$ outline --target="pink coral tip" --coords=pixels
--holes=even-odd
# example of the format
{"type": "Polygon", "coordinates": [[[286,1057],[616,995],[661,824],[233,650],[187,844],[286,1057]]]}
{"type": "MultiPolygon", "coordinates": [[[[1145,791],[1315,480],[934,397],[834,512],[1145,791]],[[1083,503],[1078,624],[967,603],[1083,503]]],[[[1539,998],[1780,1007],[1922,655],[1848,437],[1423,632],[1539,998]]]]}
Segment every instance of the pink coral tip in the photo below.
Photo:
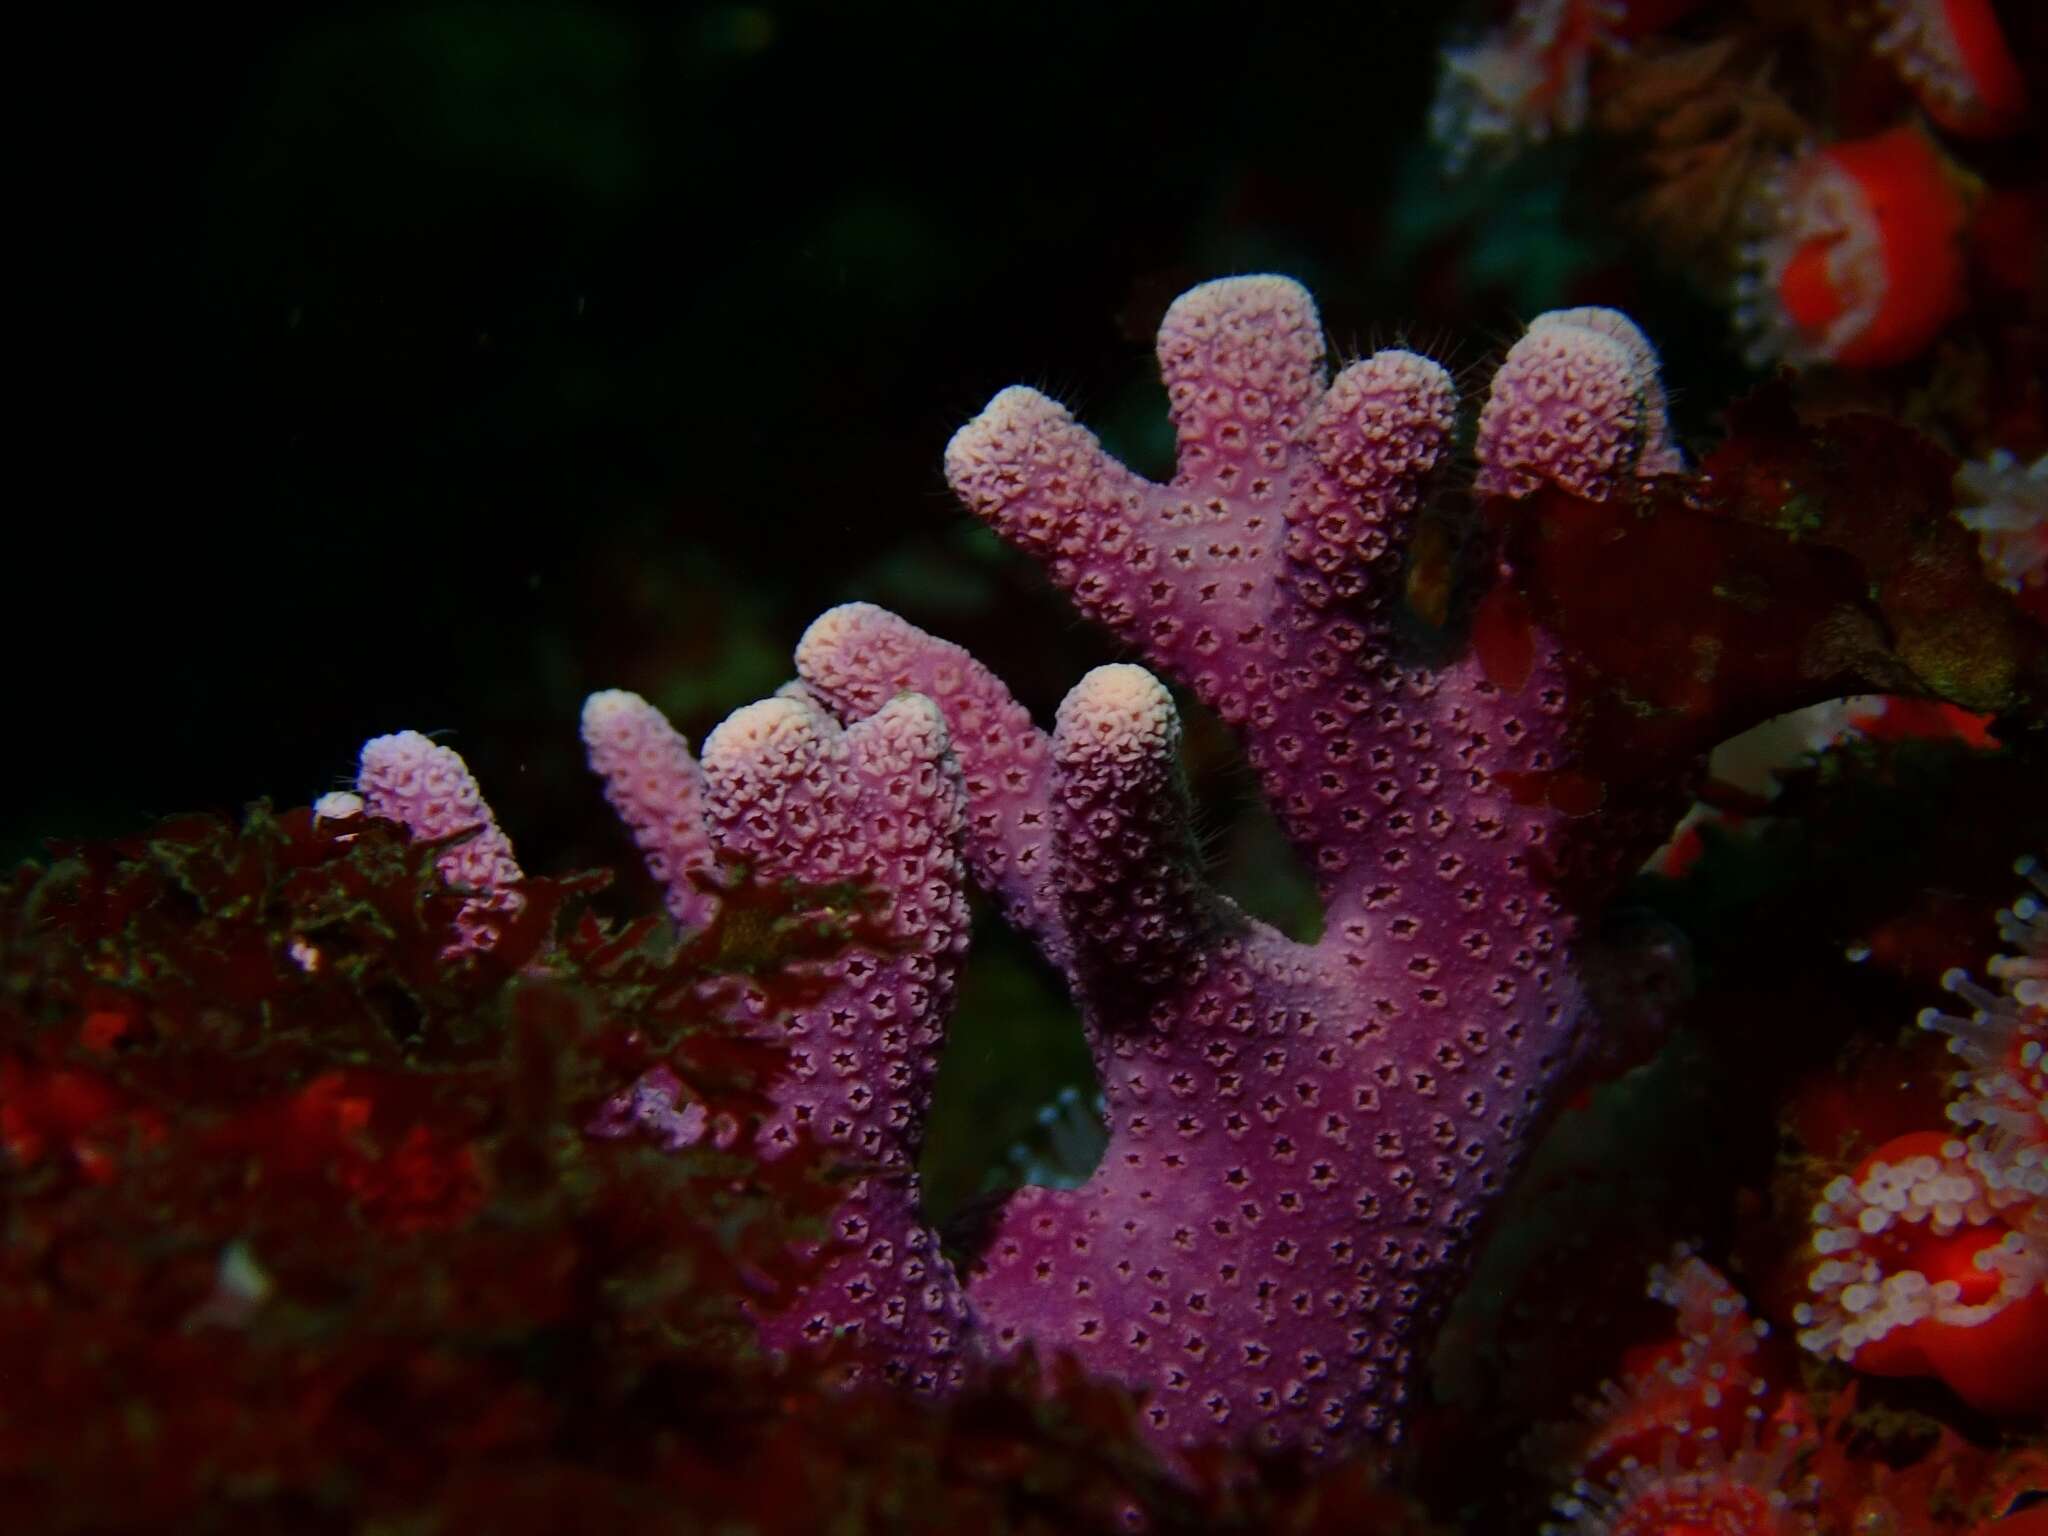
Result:
{"type": "Polygon", "coordinates": [[[1632,479],[1677,472],[1684,464],[1671,441],[1655,351],[1627,317],[1611,309],[1582,308],[1544,314],[1534,320],[1497,370],[1479,423],[1477,488],[1484,494],[1526,498],[1546,483],[1586,500],[1605,500],[1632,479]]]}

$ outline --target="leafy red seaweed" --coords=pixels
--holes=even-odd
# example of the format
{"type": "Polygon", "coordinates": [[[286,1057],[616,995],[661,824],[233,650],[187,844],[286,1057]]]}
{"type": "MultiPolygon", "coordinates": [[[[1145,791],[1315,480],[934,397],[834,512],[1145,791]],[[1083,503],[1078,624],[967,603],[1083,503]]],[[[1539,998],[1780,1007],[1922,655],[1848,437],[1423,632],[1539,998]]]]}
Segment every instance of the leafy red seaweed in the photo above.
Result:
{"type": "Polygon", "coordinates": [[[2030,727],[2048,719],[2048,637],[1984,571],[1972,535],[1952,517],[1954,461],[1900,422],[1862,413],[1800,421],[1782,379],[1731,408],[1727,436],[1694,477],[1668,477],[1635,500],[1584,501],[1550,489],[1523,503],[1495,502],[1489,512],[1503,526],[1526,607],[1483,598],[1473,627],[1488,656],[1519,657],[1515,615],[1560,637],[1594,703],[1584,726],[1589,757],[1608,777],[1636,780],[1772,715],[1846,693],[1886,692],[1946,701],[2030,727]]]}
{"type": "Polygon", "coordinates": [[[722,871],[720,921],[680,943],[657,922],[606,923],[585,900],[602,878],[524,882],[525,909],[487,954],[447,958],[460,901],[435,876],[435,849],[384,823],[326,824],[257,807],[242,827],[194,816],[115,843],[65,845],[0,888],[0,1140],[11,1188],[0,1287],[0,1526],[42,1530],[548,1532],[630,1520],[638,1530],[810,1532],[842,1522],[907,1531],[1116,1531],[1133,1512],[1155,1529],[1421,1530],[1411,1511],[1357,1466],[1313,1476],[1217,1454],[1197,1487],[1166,1474],[1138,1436],[1129,1394],[1026,1359],[980,1372],[961,1395],[938,1406],[889,1390],[835,1391],[833,1349],[781,1364],[760,1357],[742,1303],[803,1277],[802,1239],[839,1197],[836,1171],[807,1143],[767,1163],[751,1156],[746,1128],[783,1056],[720,1023],[722,1002],[742,984],[783,1008],[816,993],[819,961],[873,926],[865,892],[784,888],[722,871]],[[658,1064],[704,1107],[714,1133],[682,1151],[581,1133],[605,1098],[658,1064]]]}

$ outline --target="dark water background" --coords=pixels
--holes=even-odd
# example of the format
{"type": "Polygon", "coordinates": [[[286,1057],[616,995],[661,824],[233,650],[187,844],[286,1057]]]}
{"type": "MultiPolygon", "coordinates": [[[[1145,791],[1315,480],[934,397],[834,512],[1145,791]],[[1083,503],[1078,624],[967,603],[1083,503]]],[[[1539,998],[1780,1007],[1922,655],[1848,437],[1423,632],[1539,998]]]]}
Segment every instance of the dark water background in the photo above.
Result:
{"type": "MultiPolygon", "coordinates": [[[[1740,380],[1717,305],[1654,273],[1567,147],[1525,157],[1508,177],[1444,186],[1422,129],[1447,12],[1437,3],[1324,6],[447,4],[281,7],[269,15],[80,16],[18,54],[36,121],[23,196],[48,202],[16,235],[48,271],[16,296],[54,341],[46,365],[27,368],[26,500],[4,593],[16,780],[0,805],[0,857],[32,854],[44,836],[125,833],[166,812],[306,801],[348,779],[362,738],[406,726],[444,733],[473,766],[531,869],[557,871],[631,856],[579,759],[577,707],[594,687],[629,686],[663,705],[692,739],[783,680],[802,624],[832,601],[871,597],[977,650],[1041,714],[1109,647],[953,505],[937,469],[945,439],[998,387],[1023,380],[1057,393],[1141,469],[1171,467],[1150,333],[1172,296],[1206,277],[1272,268],[1307,281],[1342,352],[1402,340],[1473,374],[1530,313],[1566,301],[1628,306],[1665,348],[1683,432],[1740,380]]],[[[1240,891],[1269,916],[1310,922],[1218,732],[1192,733],[1211,836],[1240,891]]],[[[946,1104],[995,1140],[1087,1067],[1071,1029],[1022,1075],[946,1104]]],[[[962,1029],[1060,1006],[1014,949],[980,947],[962,1029]]],[[[651,900],[630,877],[614,898],[624,910],[651,900]]]]}
{"type": "Polygon", "coordinates": [[[1510,181],[1440,188],[1422,129],[1445,8],[1431,3],[1333,7],[833,5],[687,7],[446,3],[395,7],[283,6],[268,18],[89,19],[42,57],[59,73],[29,172],[53,207],[22,234],[57,270],[18,297],[58,332],[25,447],[51,473],[14,516],[36,535],[6,582],[14,711],[43,742],[1,813],[0,853],[25,853],[43,833],[119,831],[158,811],[311,797],[346,775],[361,737],[400,726],[449,730],[537,863],[615,854],[577,761],[575,707],[592,687],[634,686],[670,706],[691,738],[781,679],[800,625],[830,601],[871,596],[975,645],[1041,707],[1102,652],[1018,559],[997,558],[952,504],[937,470],[945,438],[999,386],[1025,380],[1053,390],[1146,469],[1165,470],[1168,441],[1148,350],[1153,322],[1178,290],[1216,274],[1275,268],[1309,282],[1340,349],[1401,339],[1470,366],[1542,304],[1594,297],[1643,309],[1665,347],[1723,349],[1712,307],[1646,281],[1601,209],[1563,207],[1566,165],[1540,155],[1510,181]]]}

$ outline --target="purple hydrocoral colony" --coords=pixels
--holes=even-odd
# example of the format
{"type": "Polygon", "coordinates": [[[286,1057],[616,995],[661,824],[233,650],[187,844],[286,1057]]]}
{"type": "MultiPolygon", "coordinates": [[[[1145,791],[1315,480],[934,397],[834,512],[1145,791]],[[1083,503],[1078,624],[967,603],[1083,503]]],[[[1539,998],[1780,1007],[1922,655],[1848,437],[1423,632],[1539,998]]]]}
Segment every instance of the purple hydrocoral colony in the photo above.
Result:
{"type": "MultiPolygon", "coordinates": [[[[1327,920],[1319,943],[1297,944],[1244,914],[1202,882],[1177,763],[1178,719],[1163,686],[1135,666],[1098,668],[1067,697],[1049,741],[995,678],[958,648],[866,604],[830,611],[804,637],[797,666],[810,693],[855,720],[908,689],[938,702],[966,781],[968,865],[1069,978],[1093,1044],[1107,1107],[1108,1147],[1094,1176],[1077,1190],[1022,1189],[1002,1211],[967,1283],[974,1326],[999,1351],[1031,1343],[1147,1390],[1146,1422],[1167,1447],[1252,1431],[1263,1443],[1320,1449],[1368,1433],[1394,1434],[1425,1321],[1441,1306],[1467,1243],[1576,1044],[1586,998],[1569,959],[1578,924],[1556,881],[1621,867],[1607,823],[1554,809],[1543,792],[1573,761],[1565,668],[1540,635],[1525,677],[1492,681],[1476,659],[1409,667],[1400,657],[1401,544],[1454,427],[1454,391],[1442,368],[1409,352],[1382,352],[1325,381],[1322,338],[1309,295],[1291,280],[1258,276],[1197,287],[1167,312],[1157,348],[1181,448],[1175,480],[1154,486],[1115,462],[1059,405],[1028,389],[1005,389],[946,451],[955,492],[1112,631],[1238,727],[1269,798],[1317,878],[1327,920]]],[[[1482,472],[1508,494],[1675,469],[1649,347],[1621,315],[1583,311],[1536,324],[1496,386],[1482,472]],[[1582,393],[1567,430],[1509,430],[1566,388],[1582,393]],[[1553,363],[1560,343],[1595,355],[1599,389],[1553,363]]]]}
{"type": "MultiPolygon", "coordinates": [[[[1223,1434],[1318,1450],[1372,1433],[1394,1435],[1422,1334],[1580,1037],[1587,996],[1570,960],[1580,914],[1562,898],[1628,863],[1617,820],[1570,814],[1548,790],[1574,767],[1566,669],[1541,633],[1514,677],[1492,678],[1473,656],[1430,667],[1400,660],[1401,546],[1454,427],[1455,394],[1442,368],[1409,352],[1385,351],[1326,379],[1314,305],[1295,282],[1259,276],[1203,285],[1171,307],[1158,346],[1181,448],[1175,480],[1155,486],[1116,463],[1059,405],[1025,388],[1002,391],[946,452],[953,488],[1095,617],[1239,728],[1267,793],[1316,876],[1327,920],[1319,942],[1298,944],[1245,914],[1203,881],[1179,761],[1179,717],[1163,684],[1139,666],[1098,667],[1067,696],[1050,737],[968,653],[870,605],[848,605],[816,620],[797,651],[801,683],[733,715],[707,742],[702,769],[654,709],[629,693],[594,695],[583,718],[590,759],[686,927],[714,912],[721,858],[773,880],[858,883],[882,894],[881,933],[827,962],[821,999],[778,1021],[758,994],[741,1002],[739,1024],[784,1040],[792,1055],[755,1145],[771,1157],[803,1135],[840,1150],[862,1175],[831,1219],[812,1284],[788,1303],[756,1312],[771,1348],[833,1342],[852,1365],[930,1392],[958,1380],[968,1357],[1037,1345],[1143,1390],[1153,1438],[1171,1450],[1223,1434]],[[965,931],[961,861],[1070,981],[1096,1056],[1109,1125],[1101,1166],[1078,1189],[1021,1189],[1000,1212],[963,1287],[920,1215],[914,1166],[965,931]]],[[[1675,467],[1650,348],[1622,315],[1585,310],[1539,319],[1497,376],[1480,432],[1481,486],[1514,498],[1551,484],[1591,497],[1675,467]]],[[[589,1132],[681,1147],[704,1133],[659,1068],[603,1106],[589,1132]]],[[[382,795],[365,754],[370,808],[427,831],[419,797],[382,795]]],[[[460,802],[486,836],[502,840],[470,784],[460,802]]]]}

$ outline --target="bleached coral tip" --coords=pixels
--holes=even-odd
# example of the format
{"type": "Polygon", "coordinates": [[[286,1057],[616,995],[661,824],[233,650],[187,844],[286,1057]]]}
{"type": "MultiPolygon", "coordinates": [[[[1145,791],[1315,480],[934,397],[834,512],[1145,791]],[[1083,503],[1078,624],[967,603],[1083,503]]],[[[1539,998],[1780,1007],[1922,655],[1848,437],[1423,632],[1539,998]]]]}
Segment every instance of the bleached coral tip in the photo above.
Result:
{"type": "Polygon", "coordinates": [[[334,821],[352,819],[363,814],[365,805],[361,796],[352,792],[334,791],[322,795],[314,802],[312,809],[316,821],[334,821]]]}
{"type": "Polygon", "coordinates": [[[711,732],[704,742],[704,759],[755,754],[784,745],[822,737],[824,720],[815,706],[802,699],[775,697],[751,703],[733,712],[711,732]]]}
{"type": "Polygon", "coordinates": [[[586,699],[582,713],[582,727],[586,736],[595,731],[607,731],[626,719],[651,713],[654,709],[644,698],[627,690],[610,689],[594,692],[586,699]]]}
{"type": "Polygon", "coordinates": [[[1094,668],[1066,696],[1059,708],[1056,733],[1061,742],[1101,749],[1154,752],[1171,747],[1176,740],[1178,716],[1167,688],[1146,669],[1130,664],[1112,664],[1094,668]]]}
{"type": "Polygon", "coordinates": [[[1209,280],[1186,290],[1171,303],[1159,327],[1163,333],[1222,311],[1294,311],[1290,318],[1297,322],[1315,318],[1315,303],[1308,289],[1293,277],[1272,273],[1259,273],[1209,280]]]}

